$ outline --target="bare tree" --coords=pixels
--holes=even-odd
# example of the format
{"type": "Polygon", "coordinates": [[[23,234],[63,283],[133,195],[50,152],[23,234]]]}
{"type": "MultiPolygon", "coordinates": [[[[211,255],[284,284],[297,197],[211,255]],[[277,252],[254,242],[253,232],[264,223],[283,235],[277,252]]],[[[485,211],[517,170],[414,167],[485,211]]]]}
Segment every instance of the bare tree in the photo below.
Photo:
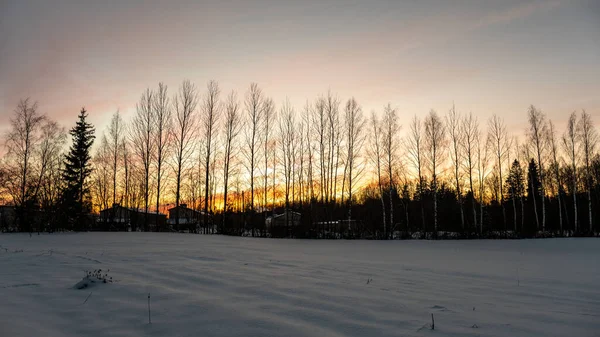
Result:
{"type": "Polygon", "coordinates": [[[255,177],[256,171],[258,164],[258,153],[260,145],[259,132],[263,117],[263,100],[264,102],[262,91],[256,83],[252,83],[246,95],[245,101],[245,105],[248,127],[243,129],[245,130],[246,146],[244,149],[244,154],[247,160],[246,167],[250,181],[250,208],[252,213],[254,213],[255,177]]]}
{"type": "Polygon", "coordinates": [[[190,81],[185,80],[173,100],[175,116],[175,120],[172,138],[175,151],[175,157],[176,189],[175,193],[176,219],[176,229],[179,230],[179,210],[181,194],[181,189],[183,174],[187,168],[190,160],[194,151],[194,142],[197,132],[197,128],[196,107],[198,103],[198,95],[195,87],[190,81]]]}
{"type": "Polygon", "coordinates": [[[577,232],[578,230],[577,187],[577,151],[579,138],[577,116],[575,112],[572,112],[567,123],[567,129],[563,136],[563,147],[568,157],[572,176],[571,186],[573,199],[574,221],[574,231],[577,232]]]}
{"type": "Polygon", "coordinates": [[[326,198],[328,202],[331,202],[335,205],[337,190],[340,144],[340,131],[339,110],[340,100],[329,91],[325,99],[325,107],[327,118],[327,124],[328,128],[327,135],[327,164],[328,170],[327,185],[328,189],[326,198]]]}
{"type": "MultiPolygon", "coordinates": [[[[171,142],[170,142],[172,134],[172,113],[171,106],[167,92],[168,88],[165,84],[159,82],[158,89],[153,97],[153,110],[155,126],[153,132],[154,143],[156,144],[156,212],[158,215],[160,207],[161,185],[163,174],[163,165],[165,160],[169,153],[171,142]]],[[[157,215],[156,220],[156,230],[159,230],[159,218],[157,215]]]]}
{"type": "Polygon", "coordinates": [[[37,174],[37,178],[32,185],[33,189],[32,196],[39,202],[40,190],[49,178],[49,171],[53,169],[56,170],[58,166],[56,162],[60,162],[62,152],[67,136],[65,129],[63,127],[59,126],[57,122],[46,119],[44,124],[40,127],[40,134],[39,143],[34,150],[35,150],[35,154],[34,167],[37,174]]]}
{"type": "Polygon", "coordinates": [[[483,232],[483,210],[484,204],[485,186],[485,182],[487,178],[488,173],[489,147],[489,142],[485,141],[481,139],[481,134],[478,130],[475,134],[475,138],[477,154],[477,169],[478,173],[479,193],[480,214],[479,223],[479,230],[480,236],[483,232]]]}
{"type": "MultiPolygon", "coordinates": [[[[6,134],[5,144],[7,152],[6,157],[11,165],[10,170],[11,176],[17,179],[9,179],[8,184],[10,185],[8,189],[16,206],[21,208],[26,207],[26,203],[33,197],[33,193],[35,189],[30,181],[33,171],[32,166],[32,162],[36,160],[35,153],[41,137],[40,132],[42,126],[46,119],[46,117],[38,112],[38,106],[37,102],[31,104],[29,98],[20,101],[10,121],[11,130],[6,134]]],[[[24,226],[24,219],[19,219],[21,226],[24,226]]]]}
{"type": "Polygon", "coordinates": [[[471,113],[463,119],[462,126],[463,136],[461,149],[465,159],[462,161],[469,179],[469,188],[471,195],[471,202],[473,218],[473,226],[476,226],[477,222],[477,216],[475,202],[475,192],[473,180],[474,174],[476,167],[477,138],[479,137],[479,125],[476,117],[471,113]]]}
{"type": "Polygon", "coordinates": [[[503,177],[503,169],[504,165],[509,158],[510,144],[510,138],[503,120],[496,115],[493,115],[488,122],[488,139],[487,139],[489,148],[492,149],[495,157],[495,164],[498,171],[498,178],[496,187],[498,191],[498,201],[502,207],[503,221],[504,227],[506,230],[506,212],[504,200],[503,177]]]}
{"type": "Polygon", "coordinates": [[[357,103],[355,99],[351,98],[346,102],[344,124],[345,122],[345,143],[346,147],[344,171],[344,181],[342,189],[342,202],[343,204],[344,188],[347,180],[348,202],[348,221],[350,227],[352,216],[353,194],[356,182],[362,172],[362,168],[360,167],[361,153],[365,138],[364,135],[365,119],[364,119],[361,106],[357,103]]]}
{"type": "Polygon", "coordinates": [[[420,119],[415,115],[410,125],[410,131],[406,139],[405,144],[407,151],[409,160],[416,170],[417,176],[417,191],[416,196],[420,199],[422,227],[424,231],[426,230],[425,221],[425,216],[423,199],[424,195],[424,179],[423,172],[424,160],[425,160],[423,151],[425,146],[423,136],[423,127],[420,119]]]}
{"type": "Polygon", "coordinates": [[[63,165],[64,147],[67,135],[65,128],[60,126],[54,121],[48,121],[41,127],[41,142],[39,148],[39,158],[38,181],[36,185],[36,191],[34,194],[38,196],[40,206],[45,212],[48,223],[54,223],[55,214],[54,210],[58,203],[62,186],[62,181],[61,176],[63,165]]]}
{"type": "Polygon", "coordinates": [[[304,115],[301,115],[298,124],[296,131],[296,138],[298,142],[298,168],[297,172],[298,190],[298,198],[300,205],[300,209],[303,209],[305,199],[306,195],[305,191],[306,187],[305,178],[305,168],[307,144],[304,136],[307,126],[304,121],[304,115]]]}
{"type": "Polygon", "coordinates": [[[92,161],[94,168],[92,178],[93,186],[92,191],[95,197],[96,202],[101,209],[105,209],[110,207],[111,196],[109,191],[110,186],[112,163],[112,159],[110,146],[108,138],[104,133],[100,140],[100,142],[92,161]]]}
{"type": "MultiPolygon", "coordinates": [[[[268,200],[268,191],[269,163],[270,155],[273,151],[272,150],[272,134],[274,126],[275,118],[275,105],[272,99],[266,97],[263,102],[263,120],[262,135],[264,162],[264,184],[263,207],[265,211],[267,210],[268,200]]],[[[275,194],[275,190],[273,190],[273,195],[275,194]]]]}
{"type": "MultiPolygon", "coordinates": [[[[223,180],[223,210],[225,215],[229,209],[228,198],[228,188],[230,176],[233,169],[232,159],[237,153],[235,146],[235,141],[240,131],[241,123],[241,118],[239,110],[239,102],[236,94],[233,90],[229,95],[225,107],[224,140],[223,180]]],[[[224,215],[223,218],[222,231],[225,227],[226,218],[224,215]]]]}
{"type": "Polygon", "coordinates": [[[537,156],[537,161],[539,169],[541,202],[542,206],[542,231],[545,231],[545,221],[546,217],[545,206],[545,191],[544,182],[545,178],[543,158],[544,157],[547,144],[545,135],[547,135],[547,124],[545,116],[542,112],[531,105],[528,110],[529,126],[529,138],[532,145],[537,156]]]}
{"type": "Polygon", "coordinates": [[[556,193],[558,203],[559,213],[559,225],[561,233],[563,232],[563,220],[562,207],[561,188],[562,186],[560,177],[559,168],[558,148],[556,140],[556,131],[553,122],[549,119],[548,124],[547,144],[549,144],[552,158],[552,166],[554,170],[555,181],[557,190],[556,189],[556,193]]]}
{"type": "Polygon", "coordinates": [[[592,207],[591,193],[592,187],[592,172],[591,161],[596,151],[596,147],[598,142],[598,135],[591,119],[591,115],[584,110],[583,109],[579,123],[578,129],[579,131],[579,137],[585,166],[586,184],[588,204],[588,210],[589,232],[593,234],[592,207]]]}
{"type": "Polygon", "coordinates": [[[220,90],[217,82],[211,80],[208,82],[207,89],[207,93],[204,99],[203,105],[202,128],[203,133],[205,150],[204,149],[205,185],[204,208],[204,221],[205,227],[208,223],[209,205],[210,196],[209,181],[211,166],[211,162],[213,159],[213,150],[215,139],[214,135],[217,131],[218,124],[218,119],[220,111],[220,104],[219,100],[220,90]]]}
{"type": "Polygon", "coordinates": [[[383,152],[385,159],[385,167],[387,175],[389,187],[388,189],[389,197],[389,212],[390,222],[389,224],[390,236],[393,236],[393,232],[395,228],[394,217],[393,192],[395,189],[395,178],[394,174],[396,169],[398,166],[397,160],[399,157],[397,152],[399,143],[396,138],[399,133],[400,129],[396,110],[391,108],[390,103],[384,108],[383,125],[384,129],[383,142],[383,152]]]}
{"type": "MultiPolygon", "coordinates": [[[[136,113],[131,125],[131,139],[135,153],[143,165],[144,179],[144,185],[143,196],[145,213],[148,213],[150,189],[150,173],[152,158],[155,148],[155,144],[153,136],[155,125],[153,110],[153,97],[154,93],[148,88],[143,94],[139,102],[136,106],[136,113]]],[[[148,217],[144,217],[144,230],[148,230],[148,217]]]]}
{"type": "Polygon", "coordinates": [[[460,168],[464,161],[464,157],[460,147],[464,142],[464,132],[461,126],[461,118],[460,114],[456,112],[454,105],[446,117],[446,123],[451,143],[450,157],[454,168],[453,172],[454,176],[457,200],[460,207],[461,223],[462,229],[465,230],[465,223],[462,199],[461,182],[462,176],[460,168]]]}
{"type": "Polygon", "coordinates": [[[108,137],[107,144],[110,155],[112,174],[112,203],[117,204],[117,179],[119,172],[119,166],[121,158],[120,154],[122,145],[124,142],[124,128],[123,121],[118,110],[117,110],[111,119],[111,121],[108,127],[108,137]]]}
{"type": "Polygon", "coordinates": [[[375,172],[377,176],[377,181],[382,208],[382,216],[384,237],[387,238],[386,215],[385,206],[382,177],[383,145],[383,131],[380,122],[374,112],[372,111],[370,125],[371,129],[370,136],[370,158],[375,168],[375,172]]]}
{"type": "Polygon", "coordinates": [[[122,157],[123,169],[124,177],[123,175],[124,190],[124,194],[122,198],[124,202],[124,206],[128,208],[131,204],[131,196],[130,192],[131,180],[131,176],[132,164],[131,155],[128,143],[124,141],[121,144],[120,154],[122,157]]]}
{"type": "Polygon", "coordinates": [[[430,169],[432,176],[433,205],[434,227],[434,235],[437,235],[437,200],[438,178],[439,166],[442,165],[446,146],[446,132],[444,124],[442,120],[433,109],[431,110],[425,121],[425,131],[427,148],[426,155],[430,165],[430,169]]]}
{"type": "MultiPolygon", "coordinates": [[[[313,128],[311,128],[312,123],[311,120],[311,107],[309,102],[307,100],[302,116],[303,122],[306,126],[304,132],[303,138],[305,138],[307,158],[307,167],[306,171],[307,179],[307,194],[311,207],[315,198],[314,190],[313,163],[314,162],[313,155],[314,152],[313,147],[313,143],[312,132],[313,128]]],[[[311,213],[312,215],[312,208],[311,213]]]]}
{"type": "Polygon", "coordinates": [[[321,203],[326,202],[326,194],[328,182],[327,178],[327,164],[328,162],[326,150],[326,141],[327,119],[325,105],[325,99],[321,97],[314,104],[312,123],[314,130],[315,137],[317,141],[316,155],[318,156],[319,182],[319,193],[321,203]]]}
{"type": "Polygon", "coordinates": [[[283,172],[285,187],[284,191],[285,199],[285,217],[286,227],[289,226],[289,221],[288,216],[290,205],[290,190],[292,183],[292,169],[294,153],[293,150],[295,139],[295,134],[294,127],[295,129],[294,111],[289,101],[286,101],[281,108],[279,123],[279,135],[281,147],[281,160],[283,168],[283,172]]]}

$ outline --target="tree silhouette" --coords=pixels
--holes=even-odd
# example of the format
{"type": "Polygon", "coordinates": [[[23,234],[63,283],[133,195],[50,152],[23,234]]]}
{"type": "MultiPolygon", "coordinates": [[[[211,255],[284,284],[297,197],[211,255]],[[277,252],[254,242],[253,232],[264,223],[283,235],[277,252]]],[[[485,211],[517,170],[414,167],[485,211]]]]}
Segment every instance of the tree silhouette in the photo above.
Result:
{"type": "Polygon", "coordinates": [[[93,126],[86,120],[88,115],[84,107],[82,108],[76,126],[71,129],[70,133],[73,142],[68,153],[65,158],[65,166],[63,174],[63,178],[66,184],[63,194],[63,209],[74,229],[80,230],[84,228],[86,221],[85,216],[91,212],[91,203],[87,198],[89,195],[89,187],[87,184],[87,180],[92,171],[90,150],[95,138],[94,134],[95,130],[93,126]]]}

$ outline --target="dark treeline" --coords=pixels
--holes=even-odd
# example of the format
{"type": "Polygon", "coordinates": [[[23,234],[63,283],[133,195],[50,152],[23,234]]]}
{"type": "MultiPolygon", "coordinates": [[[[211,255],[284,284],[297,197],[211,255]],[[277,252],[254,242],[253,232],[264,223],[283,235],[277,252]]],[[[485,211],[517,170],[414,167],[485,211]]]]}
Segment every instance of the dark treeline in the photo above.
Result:
{"type": "Polygon", "coordinates": [[[94,215],[115,205],[146,214],[176,210],[167,224],[146,216],[144,223],[128,229],[151,231],[181,231],[279,237],[395,239],[399,238],[580,236],[596,235],[600,192],[600,157],[597,152],[598,137],[589,112],[565,114],[566,127],[561,131],[535,105],[525,109],[524,134],[511,134],[502,118],[495,115],[483,122],[474,115],[461,113],[453,106],[444,114],[432,110],[423,118],[401,114],[390,104],[366,116],[354,97],[343,101],[329,91],[298,109],[287,100],[279,106],[254,83],[241,98],[235,91],[223,95],[217,82],[209,81],[204,91],[186,81],[172,94],[164,83],[143,92],[130,121],[124,121],[118,110],[90,153],[94,135],[93,127],[85,121],[86,111],[81,112],[78,123],[71,131],[73,142],[68,149],[66,131],[39,111],[37,104],[23,99],[15,109],[5,141],[6,150],[0,165],[4,204],[14,208],[14,222],[7,220],[8,206],[0,214],[2,230],[123,230],[128,228],[100,225],[94,215]],[[201,216],[193,227],[177,214],[184,204],[201,216]]]}

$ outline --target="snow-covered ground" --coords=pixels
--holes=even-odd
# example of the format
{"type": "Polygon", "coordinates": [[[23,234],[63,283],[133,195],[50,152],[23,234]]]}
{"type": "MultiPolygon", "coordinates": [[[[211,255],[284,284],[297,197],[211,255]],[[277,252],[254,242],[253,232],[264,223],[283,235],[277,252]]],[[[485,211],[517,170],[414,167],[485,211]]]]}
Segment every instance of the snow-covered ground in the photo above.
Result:
{"type": "Polygon", "coordinates": [[[318,241],[261,239],[183,234],[127,233],[81,233],[77,234],[25,235],[21,234],[0,235],[0,336],[335,336],[600,336],[600,239],[560,239],[501,241],[318,241]],[[97,282],[81,290],[73,288],[88,272],[99,269],[113,279],[114,283],[97,282]],[[148,293],[150,298],[152,324],[148,324],[148,293]],[[435,330],[430,329],[432,312],[435,320],[435,330]]]}

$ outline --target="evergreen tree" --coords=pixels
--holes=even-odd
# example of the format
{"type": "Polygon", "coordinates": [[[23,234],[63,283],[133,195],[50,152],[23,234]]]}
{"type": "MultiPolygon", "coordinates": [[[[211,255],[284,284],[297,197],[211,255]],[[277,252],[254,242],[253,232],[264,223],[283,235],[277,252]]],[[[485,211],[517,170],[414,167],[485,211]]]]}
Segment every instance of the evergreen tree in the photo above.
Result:
{"type": "Polygon", "coordinates": [[[76,126],[70,130],[73,142],[68,153],[65,158],[63,177],[65,184],[62,197],[63,212],[72,228],[77,229],[83,229],[85,222],[85,216],[91,212],[91,203],[89,200],[89,188],[86,183],[86,181],[92,170],[90,160],[91,162],[90,149],[95,139],[94,132],[94,127],[86,121],[87,115],[85,108],[82,108],[76,126]]]}
{"type": "MultiPolygon", "coordinates": [[[[514,160],[510,169],[509,174],[506,181],[508,197],[513,200],[517,200],[524,195],[525,191],[524,180],[524,173],[522,168],[518,160],[514,160]]],[[[537,169],[536,172],[537,175],[537,169]]]]}
{"type": "Polygon", "coordinates": [[[527,199],[527,203],[532,205],[534,218],[535,218],[535,230],[539,230],[540,224],[538,211],[537,207],[537,203],[536,199],[540,196],[540,184],[541,186],[537,165],[534,159],[531,159],[528,170],[528,178],[527,199]]]}
{"type": "Polygon", "coordinates": [[[530,160],[528,171],[528,186],[527,190],[528,202],[530,202],[540,195],[540,181],[537,164],[533,159],[530,160]],[[532,195],[534,192],[535,196],[532,195]]]}
{"type": "Polygon", "coordinates": [[[510,169],[506,182],[508,196],[511,201],[512,205],[513,215],[513,228],[516,233],[517,229],[517,201],[519,201],[521,208],[521,228],[523,225],[523,197],[525,193],[524,178],[524,173],[519,161],[515,159],[510,169]]]}

